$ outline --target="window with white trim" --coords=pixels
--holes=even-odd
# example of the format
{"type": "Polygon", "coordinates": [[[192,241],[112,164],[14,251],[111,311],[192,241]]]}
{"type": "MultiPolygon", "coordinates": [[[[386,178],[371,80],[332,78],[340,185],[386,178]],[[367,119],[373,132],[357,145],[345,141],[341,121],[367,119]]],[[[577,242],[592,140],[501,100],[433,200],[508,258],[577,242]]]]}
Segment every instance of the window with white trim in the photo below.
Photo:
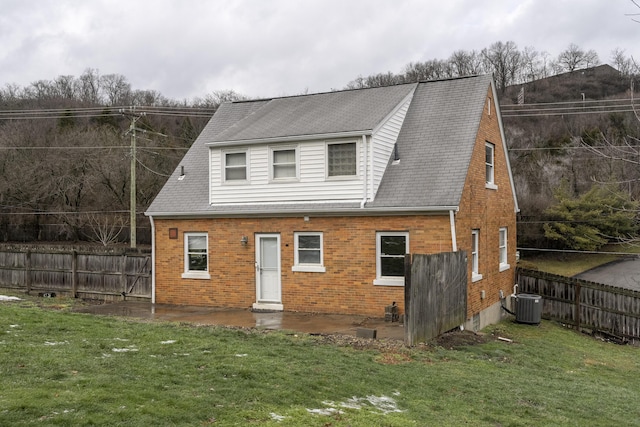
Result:
{"type": "Polygon", "coordinates": [[[323,261],[323,233],[319,232],[294,232],[294,265],[291,271],[312,272],[326,272],[323,261]]]}
{"type": "Polygon", "coordinates": [[[297,153],[297,147],[284,147],[282,148],[271,148],[271,179],[276,180],[293,180],[298,178],[297,153]]]}
{"type": "Polygon", "coordinates": [[[376,232],[376,278],[373,283],[377,285],[404,286],[404,262],[405,256],[409,251],[409,232],[376,232]]]}
{"type": "Polygon", "coordinates": [[[246,149],[245,151],[227,152],[223,152],[223,159],[224,181],[227,182],[246,182],[248,177],[248,161],[247,163],[248,157],[246,149]]]}
{"type": "Polygon", "coordinates": [[[208,270],[208,234],[200,232],[184,233],[184,272],[182,275],[183,278],[210,278],[208,270]]]}
{"type": "Polygon", "coordinates": [[[495,150],[495,145],[491,143],[487,142],[485,145],[485,159],[486,181],[486,187],[494,189],[497,188],[495,184],[494,176],[495,150]]]}
{"type": "Polygon", "coordinates": [[[357,176],[357,146],[356,142],[331,143],[327,144],[327,177],[340,177],[357,176]]]}
{"type": "Polygon", "coordinates": [[[499,266],[500,272],[510,268],[510,266],[508,263],[508,258],[507,245],[508,239],[507,230],[506,226],[499,229],[499,266]]]}
{"type": "Polygon", "coordinates": [[[471,254],[472,276],[472,281],[476,281],[481,280],[483,276],[479,272],[479,238],[480,230],[476,229],[472,230],[471,254]]]}

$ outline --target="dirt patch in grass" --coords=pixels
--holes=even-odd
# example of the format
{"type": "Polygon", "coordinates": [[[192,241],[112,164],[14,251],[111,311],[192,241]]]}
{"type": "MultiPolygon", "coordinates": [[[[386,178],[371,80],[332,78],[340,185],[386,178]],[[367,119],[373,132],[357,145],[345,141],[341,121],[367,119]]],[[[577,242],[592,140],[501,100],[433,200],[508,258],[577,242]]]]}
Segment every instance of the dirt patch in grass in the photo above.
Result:
{"type": "Polygon", "coordinates": [[[480,333],[464,330],[465,331],[455,330],[446,333],[434,339],[432,344],[450,350],[473,345],[483,344],[493,339],[493,337],[480,333]]]}

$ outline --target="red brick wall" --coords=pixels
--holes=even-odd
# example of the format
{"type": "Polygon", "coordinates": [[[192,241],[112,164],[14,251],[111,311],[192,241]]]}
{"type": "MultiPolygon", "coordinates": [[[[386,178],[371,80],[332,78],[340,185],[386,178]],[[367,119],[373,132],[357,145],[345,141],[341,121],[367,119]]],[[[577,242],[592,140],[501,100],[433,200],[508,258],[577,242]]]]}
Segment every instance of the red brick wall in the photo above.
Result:
{"type": "Polygon", "coordinates": [[[469,251],[468,277],[471,278],[471,257],[470,253],[472,229],[479,229],[479,272],[484,277],[480,280],[469,284],[468,295],[468,318],[499,301],[499,290],[503,291],[505,295],[511,294],[515,278],[516,228],[516,220],[515,205],[507,165],[507,154],[504,150],[492,91],[490,89],[487,96],[491,103],[490,115],[485,105],[467,178],[464,189],[459,212],[456,218],[457,230],[457,239],[459,247],[469,251]],[[495,144],[494,159],[494,181],[497,186],[497,190],[485,188],[485,141],[495,144]],[[508,228],[508,261],[510,269],[499,272],[499,230],[502,226],[508,228]],[[485,299],[481,298],[483,289],[485,293],[485,299]]]}
{"type": "Polygon", "coordinates": [[[376,231],[409,231],[410,251],[414,253],[434,253],[452,250],[449,220],[448,216],[334,217],[311,217],[306,222],[303,217],[246,219],[236,218],[185,220],[156,219],[156,303],[221,306],[248,308],[256,301],[255,252],[255,233],[281,233],[282,301],[285,310],[333,313],[350,313],[384,317],[384,307],[396,301],[404,312],[404,287],[372,285],[376,275],[376,231]],[[296,231],[323,231],[325,273],[295,272],[291,270],[294,263],[294,235],[296,231]],[[209,262],[210,280],[180,278],[184,268],[184,232],[209,232],[209,262]],[[169,228],[178,228],[178,239],[169,239],[169,228]],[[240,240],[242,236],[249,236],[248,245],[242,247],[240,240]]]}

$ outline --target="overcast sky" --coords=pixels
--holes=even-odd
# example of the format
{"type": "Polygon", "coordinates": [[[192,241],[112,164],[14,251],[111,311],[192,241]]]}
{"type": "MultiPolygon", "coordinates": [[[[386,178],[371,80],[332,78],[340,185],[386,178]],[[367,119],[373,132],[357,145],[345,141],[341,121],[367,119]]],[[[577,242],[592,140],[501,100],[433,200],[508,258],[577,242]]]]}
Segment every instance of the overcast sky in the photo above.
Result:
{"type": "Polygon", "coordinates": [[[573,43],[585,50],[595,49],[603,63],[611,62],[611,51],[616,48],[624,49],[627,55],[640,59],[640,25],[624,14],[640,13],[630,0],[43,0],[0,0],[0,87],[14,83],[24,87],[37,80],[51,80],[60,75],[80,76],[86,68],[98,69],[99,74],[123,74],[135,89],[156,90],[166,97],[178,100],[191,100],[216,90],[234,90],[250,97],[268,97],[340,89],[356,77],[390,71],[398,74],[408,62],[447,58],[456,50],[480,50],[497,41],[514,41],[520,49],[531,46],[554,57],[573,43]]]}

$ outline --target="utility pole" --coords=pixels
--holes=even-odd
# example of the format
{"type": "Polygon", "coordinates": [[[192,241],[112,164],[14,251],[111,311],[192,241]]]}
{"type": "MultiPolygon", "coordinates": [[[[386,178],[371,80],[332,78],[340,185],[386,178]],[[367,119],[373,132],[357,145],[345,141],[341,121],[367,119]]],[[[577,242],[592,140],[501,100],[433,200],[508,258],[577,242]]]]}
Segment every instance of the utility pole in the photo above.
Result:
{"type": "Polygon", "coordinates": [[[137,121],[145,115],[145,113],[137,114],[135,112],[135,107],[130,107],[129,111],[120,110],[121,114],[131,117],[131,123],[128,132],[130,135],[131,140],[130,145],[130,202],[130,247],[135,249],[137,247],[136,218],[136,168],[137,164],[136,149],[136,129],[135,125],[137,121]]]}

